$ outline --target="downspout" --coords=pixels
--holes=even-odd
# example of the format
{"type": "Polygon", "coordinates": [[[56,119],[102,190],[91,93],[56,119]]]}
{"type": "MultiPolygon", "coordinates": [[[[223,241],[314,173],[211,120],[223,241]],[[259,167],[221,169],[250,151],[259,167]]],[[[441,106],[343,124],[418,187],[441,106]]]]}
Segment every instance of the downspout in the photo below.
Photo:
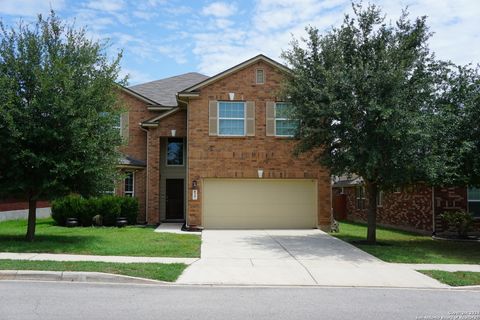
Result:
{"type": "Polygon", "coordinates": [[[149,149],[148,144],[149,146],[149,130],[143,128],[141,122],[140,125],[140,129],[145,132],[146,132],[146,174],[145,193],[145,217],[147,225],[148,223],[148,211],[149,213],[148,206],[148,198],[149,172],[148,161],[149,149]]]}
{"type": "Polygon", "coordinates": [[[190,195],[188,191],[189,189],[189,147],[188,149],[189,141],[189,136],[188,138],[189,130],[189,119],[188,100],[183,100],[179,97],[177,92],[176,98],[180,102],[181,102],[185,103],[186,107],[187,118],[186,121],[186,133],[187,137],[186,150],[186,169],[185,176],[186,174],[185,193],[186,197],[185,208],[185,229],[188,230],[190,229],[189,222],[188,220],[189,216],[188,212],[190,195]]]}
{"type": "Polygon", "coordinates": [[[436,231],[435,214],[435,198],[434,194],[435,188],[436,187],[432,186],[432,225],[432,236],[434,236],[436,235],[436,231]]]}

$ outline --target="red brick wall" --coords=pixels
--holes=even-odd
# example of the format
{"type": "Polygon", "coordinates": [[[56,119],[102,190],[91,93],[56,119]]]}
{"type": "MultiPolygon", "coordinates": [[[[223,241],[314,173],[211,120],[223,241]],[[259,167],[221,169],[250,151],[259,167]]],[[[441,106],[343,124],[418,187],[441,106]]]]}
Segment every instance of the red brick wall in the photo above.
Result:
{"type": "MultiPolygon", "coordinates": [[[[119,92],[120,96],[125,106],[128,110],[129,116],[129,133],[127,143],[119,150],[124,154],[139,160],[146,161],[147,159],[147,136],[146,132],[142,130],[139,124],[141,122],[159,115],[155,112],[149,111],[145,102],[133,96],[122,91],[119,92]]],[[[139,202],[139,211],[138,222],[146,222],[146,169],[128,169],[126,170],[135,172],[135,196],[139,202]]],[[[121,181],[116,187],[116,195],[123,195],[123,184],[121,181]]]]}
{"type": "MultiPolygon", "coordinates": [[[[27,201],[23,201],[16,199],[2,199],[4,200],[0,200],[0,212],[4,211],[19,210],[23,210],[28,209],[29,206],[27,201]]],[[[50,203],[48,201],[40,200],[38,201],[37,202],[37,208],[43,208],[50,207],[50,203]]]]}
{"type": "MultiPolygon", "coordinates": [[[[400,193],[393,192],[384,194],[383,206],[378,208],[377,217],[377,222],[383,225],[394,226],[409,230],[428,231],[432,231],[433,222],[432,211],[432,188],[422,184],[419,184],[408,188],[404,188],[400,193]]],[[[344,192],[347,196],[347,219],[355,221],[366,221],[368,204],[368,196],[366,194],[365,209],[357,209],[356,204],[356,198],[355,187],[345,187],[344,192]]],[[[335,188],[335,192],[340,192],[340,188],[335,188]]]]}
{"type": "Polygon", "coordinates": [[[329,226],[331,211],[331,201],[330,178],[329,172],[323,168],[315,164],[312,158],[306,155],[296,158],[292,156],[292,150],[295,142],[290,139],[271,137],[266,137],[265,126],[266,101],[277,100],[276,95],[279,90],[283,77],[280,71],[270,65],[263,62],[259,62],[201,89],[199,98],[191,99],[188,108],[188,184],[189,188],[188,217],[190,225],[202,225],[202,179],[210,177],[237,178],[257,178],[257,169],[263,168],[265,178],[312,178],[318,180],[318,224],[322,226],[329,226]],[[255,136],[234,138],[209,136],[209,100],[228,100],[228,92],[234,92],[236,100],[255,101],[255,136]],[[255,68],[264,68],[266,82],[262,85],[255,84],[255,68]],[[190,200],[192,180],[199,182],[198,200],[190,200]]]}

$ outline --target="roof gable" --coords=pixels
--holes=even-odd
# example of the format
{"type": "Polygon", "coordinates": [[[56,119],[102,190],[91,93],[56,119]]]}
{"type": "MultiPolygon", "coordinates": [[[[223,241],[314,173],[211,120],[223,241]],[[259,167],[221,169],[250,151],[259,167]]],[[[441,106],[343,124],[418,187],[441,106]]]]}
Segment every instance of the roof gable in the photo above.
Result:
{"type": "Polygon", "coordinates": [[[178,93],[181,94],[185,94],[192,93],[199,89],[217,81],[224,78],[229,75],[245,68],[260,61],[267,63],[280,70],[284,72],[290,72],[290,69],[284,65],[262,54],[256,56],[237,65],[215,75],[189,87],[178,93]]]}

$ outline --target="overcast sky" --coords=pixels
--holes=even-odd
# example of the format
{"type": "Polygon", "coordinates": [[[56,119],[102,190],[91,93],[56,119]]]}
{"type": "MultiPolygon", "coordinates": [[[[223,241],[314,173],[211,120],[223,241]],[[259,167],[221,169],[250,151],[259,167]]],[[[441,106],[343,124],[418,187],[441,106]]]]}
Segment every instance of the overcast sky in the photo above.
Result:
{"type": "MultiPolygon", "coordinates": [[[[260,53],[281,61],[280,56],[282,50],[288,49],[292,35],[297,38],[303,36],[305,26],[311,25],[325,31],[341,23],[344,14],[351,11],[350,0],[268,0],[222,1],[132,0],[0,0],[0,14],[3,21],[10,26],[21,18],[27,21],[33,21],[38,13],[47,13],[52,7],[62,19],[74,21],[78,26],[87,26],[90,37],[97,39],[109,38],[112,44],[111,54],[121,49],[125,50],[122,65],[123,72],[130,75],[130,85],[193,71],[211,75],[228,68],[260,53]]],[[[428,16],[428,23],[434,33],[430,46],[441,59],[449,59],[458,64],[478,63],[480,55],[480,0],[374,0],[370,2],[380,5],[389,20],[397,20],[403,7],[408,6],[412,18],[423,15],[428,16]]]]}

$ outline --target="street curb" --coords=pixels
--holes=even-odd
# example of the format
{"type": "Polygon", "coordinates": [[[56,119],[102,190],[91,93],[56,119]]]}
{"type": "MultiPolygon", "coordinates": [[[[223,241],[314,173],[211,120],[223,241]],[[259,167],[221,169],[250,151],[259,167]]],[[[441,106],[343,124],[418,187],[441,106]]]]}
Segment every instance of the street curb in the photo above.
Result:
{"type": "Polygon", "coordinates": [[[25,270],[0,270],[0,280],[26,280],[49,281],[76,282],[82,282],[93,283],[97,282],[106,283],[133,284],[172,284],[169,282],[148,279],[121,275],[98,272],[82,272],[60,271],[47,271],[25,270]]]}

